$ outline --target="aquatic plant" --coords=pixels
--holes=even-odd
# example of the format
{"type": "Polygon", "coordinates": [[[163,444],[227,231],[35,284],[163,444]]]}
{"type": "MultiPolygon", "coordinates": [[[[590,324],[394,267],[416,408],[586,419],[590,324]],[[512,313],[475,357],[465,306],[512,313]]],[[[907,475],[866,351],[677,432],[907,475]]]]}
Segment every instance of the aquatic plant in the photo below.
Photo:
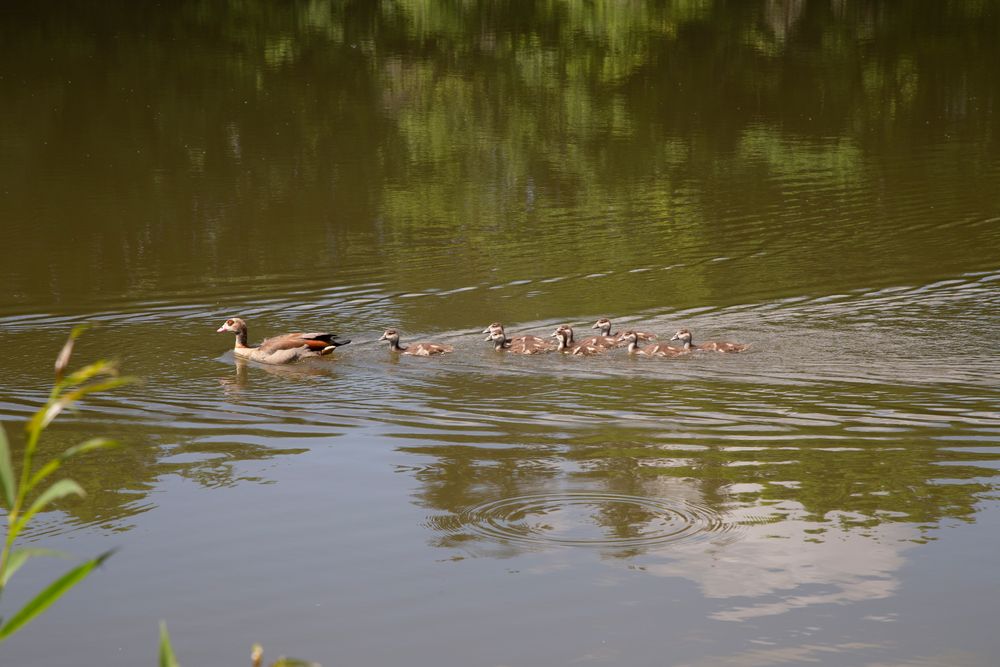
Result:
{"type": "MultiPolygon", "coordinates": [[[[88,395],[113,389],[130,382],[132,378],[119,376],[116,362],[99,360],[67,375],[67,370],[76,340],[87,327],[80,326],[73,329],[55,361],[55,381],[47,401],[27,422],[25,444],[21,454],[20,473],[15,472],[9,443],[4,429],[0,425],[0,502],[6,511],[7,531],[0,554],[0,599],[10,579],[29,559],[40,556],[66,556],[58,551],[44,548],[14,548],[14,543],[36,515],[58,501],[71,496],[84,497],[84,488],[68,477],[43,485],[65,462],[79,455],[118,446],[118,442],[104,438],[94,438],[68,448],[55,458],[48,460],[35,471],[34,460],[41,434],[58,415],[88,395]]],[[[52,604],[104,562],[114,551],[107,551],[74,567],[52,582],[14,613],[0,620],[0,643],[6,639],[49,608],[52,604]]]]}
{"type": "MultiPolygon", "coordinates": [[[[173,650],[167,629],[166,624],[161,622],[160,633],[159,667],[180,667],[173,650]]],[[[317,663],[290,658],[281,657],[269,667],[322,667],[317,663]]],[[[252,667],[261,667],[263,658],[263,650],[260,644],[254,644],[251,651],[252,667]]]]}

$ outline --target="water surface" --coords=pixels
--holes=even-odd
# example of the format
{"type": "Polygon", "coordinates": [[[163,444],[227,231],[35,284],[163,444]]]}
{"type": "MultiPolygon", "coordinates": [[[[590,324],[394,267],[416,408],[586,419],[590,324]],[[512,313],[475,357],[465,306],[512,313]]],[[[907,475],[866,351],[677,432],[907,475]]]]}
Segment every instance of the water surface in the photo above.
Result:
{"type": "MultiPolygon", "coordinates": [[[[995,665],[997,656],[1000,432],[1000,161],[997,63],[1000,19],[994,4],[789,2],[486,3],[468,7],[436,2],[136,5],[63,3],[0,9],[0,197],[4,258],[0,266],[0,418],[17,443],[21,424],[47,396],[51,361],[72,325],[94,323],[77,348],[78,362],[111,355],[143,383],[96,399],[55,422],[43,447],[52,452],[99,433],[130,446],[83,460],[70,468],[89,496],[41,517],[27,540],[85,556],[120,547],[105,567],[2,649],[4,664],[151,664],[159,619],[168,621],[182,664],[242,664],[251,643],[333,664],[380,665],[995,665]],[[685,326],[699,339],[750,342],[745,354],[633,360],[622,351],[590,358],[497,355],[479,332],[496,319],[513,332],[547,336],[563,322],[583,333],[601,316],[666,338],[685,326]],[[354,340],[331,358],[281,368],[237,361],[218,325],[236,314],[248,320],[252,340],[290,330],[332,330],[354,340]],[[376,339],[392,325],[408,340],[434,340],[456,347],[443,359],[394,358],[376,339]]],[[[12,608],[66,565],[38,562],[19,573],[4,603],[12,608]]]]}

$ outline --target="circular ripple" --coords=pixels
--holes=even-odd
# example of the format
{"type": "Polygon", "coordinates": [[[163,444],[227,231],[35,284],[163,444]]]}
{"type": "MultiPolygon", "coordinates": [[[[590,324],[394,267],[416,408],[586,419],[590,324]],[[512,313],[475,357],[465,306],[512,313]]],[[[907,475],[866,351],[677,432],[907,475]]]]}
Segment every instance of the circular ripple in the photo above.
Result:
{"type": "Polygon", "coordinates": [[[652,498],[606,493],[579,492],[527,495],[491,501],[468,509],[459,516],[455,527],[492,540],[539,545],[610,547],[647,547],[715,537],[722,533],[734,530],[737,526],[709,507],[688,501],[652,498]]]}

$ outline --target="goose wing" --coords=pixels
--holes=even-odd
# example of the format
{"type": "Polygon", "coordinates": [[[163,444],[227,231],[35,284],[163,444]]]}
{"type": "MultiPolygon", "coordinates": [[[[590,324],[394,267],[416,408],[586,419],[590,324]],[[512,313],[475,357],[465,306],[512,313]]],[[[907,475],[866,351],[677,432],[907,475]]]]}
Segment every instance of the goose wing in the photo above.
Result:
{"type": "Polygon", "coordinates": [[[271,353],[281,350],[290,350],[304,347],[311,350],[321,351],[331,346],[335,347],[348,344],[351,340],[335,340],[336,334],[322,332],[312,333],[292,333],[274,337],[262,341],[258,347],[262,352],[271,353]]]}

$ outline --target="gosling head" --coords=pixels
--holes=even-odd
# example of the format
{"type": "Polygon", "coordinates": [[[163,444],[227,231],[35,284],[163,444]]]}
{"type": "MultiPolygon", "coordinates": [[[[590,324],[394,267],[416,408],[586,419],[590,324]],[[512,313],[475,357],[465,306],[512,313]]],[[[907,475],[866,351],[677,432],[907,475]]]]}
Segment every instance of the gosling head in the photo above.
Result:
{"type": "Polygon", "coordinates": [[[380,337],[379,341],[386,340],[393,344],[397,343],[399,339],[399,334],[397,330],[391,328],[384,331],[383,335],[380,337]]]}
{"type": "Polygon", "coordinates": [[[692,340],[692,336],[691,332],[687,329],[679,329],[674,335],[671,339],[671,341],[682,341],[685,346],[689,346],[692,340]]]}
{"type": "Polygon", "coordinates": [[[601,318],[595,322],[591,329],[601,329],[601,335],[609,336],[612,326],[611,321],[607,318],[601,318]]]}
{"type": "Polygon", "coordinates": [[[559,342],[559,349],[562,350],[569,346],[573,341],[573,331],[571,327],[567,325],[560,325],[551,335],[551,337],[557,338],[559,342]]]}
{"type": "Polygon", "coordinates": [[[502,350],[508,343],[506,336],[502,331],[498,331],[490,334],[485,340],[493,342],[495,350],[502,350]]]}
{"type": "Polygon", "coordinates": [[[551,335],[551,337],[561,338],[572,335],[572,328],[568,325],[561,325],[555,329],[551,335]]]}
{"type": "Polygon", "coordinates": [[[504,329],[503,325],[499,322],[492,322],[487,328],[482,331],[482,333],[487,334],[491,334],[498,332],[503,333],[504,329]]]}

